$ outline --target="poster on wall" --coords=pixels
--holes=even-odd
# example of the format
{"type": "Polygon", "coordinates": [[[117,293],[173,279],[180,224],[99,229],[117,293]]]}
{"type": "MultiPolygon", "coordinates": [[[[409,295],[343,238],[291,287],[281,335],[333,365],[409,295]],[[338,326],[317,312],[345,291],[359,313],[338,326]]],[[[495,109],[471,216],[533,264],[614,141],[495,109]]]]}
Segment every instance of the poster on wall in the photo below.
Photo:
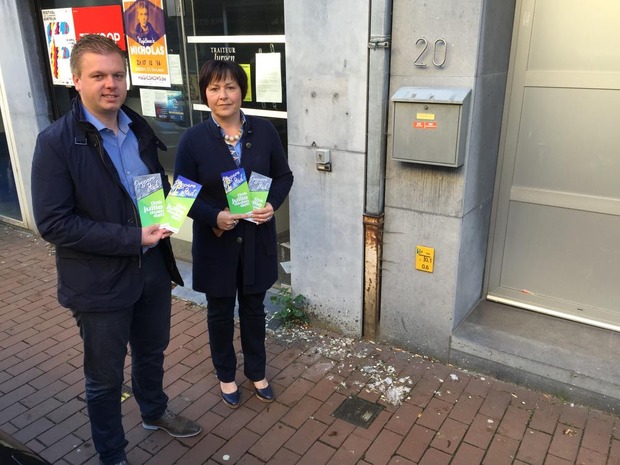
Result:
{"type": "Polygon", "coordinates": [[[182,91],[172,90],[148,89],[140,88],[141,111],[143,115],[153,117],[166,122],[185,123],[185,104],[182,91]]]}
{"type": "Polygon", "coordinates": [[[69,61],[70,54],[74,44],[83,35],[92,33],[104,35],[114,40],[121,49],[126,49],[122,18],[122,12],[119,5],[106,6],[51,9],[42,10],[43,21],[53,84],[69,86],[73,85],[69,61]]]}
{"type": "Polygon", "coordinates": [[[124,17],[132,84],[138,86],[171,87],[171,81],[169,70],[164,14],[162,0],[132,0],[123,2],[124,17]]]}

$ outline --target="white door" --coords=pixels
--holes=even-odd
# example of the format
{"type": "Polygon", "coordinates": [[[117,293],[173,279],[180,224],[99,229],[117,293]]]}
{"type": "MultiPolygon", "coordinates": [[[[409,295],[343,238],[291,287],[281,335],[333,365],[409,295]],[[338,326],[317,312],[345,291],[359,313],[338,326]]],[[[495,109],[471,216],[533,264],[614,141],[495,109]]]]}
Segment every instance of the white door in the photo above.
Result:
{"type": "Polygon", "coordinates": [[[495,218],[488,284],[488,299],[620,331],[620,2],[616,0],[585,2],[581,0],[520,0],[517,6],[510,73],[496,195],[495,218]]]}

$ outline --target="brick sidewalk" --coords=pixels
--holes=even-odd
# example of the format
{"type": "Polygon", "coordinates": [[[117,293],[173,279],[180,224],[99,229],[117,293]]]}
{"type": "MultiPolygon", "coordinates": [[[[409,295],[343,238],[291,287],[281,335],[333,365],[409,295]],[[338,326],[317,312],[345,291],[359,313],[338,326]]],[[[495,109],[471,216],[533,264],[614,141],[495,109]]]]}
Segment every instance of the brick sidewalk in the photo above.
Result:
{"type": "MultiPolygon", "coordinates": [[[[242,393],[242,407],[230,411],[222,402],[210,359],[204,306],[175,299],[173,303],[172,340],[167,351],[165,384],[171,408],[198,421],[205,431],[195,439],[173,440],[162,432],[144,431],[135,401],[130,398],[123,403],[124,423],[129,443],[128,456],[132,465],[271,464],[346,464],[463,464],[620,465],[620,419],[608,413],[566,403],[551,396],[464,371],[387,346],[309,330],[276,331],[268,336],[268,374],[278,399],[272,404],[264,404],[252,396],[250,384],[240,372],[238,379],[242,393]],[[350,402],[370,403],[367,408],[342,411],[350,402]]],[[[40,239],[20,229],[0,224],[0,427],[55,464],[97,464],[85,408],[80,338],[70,313],[57,304],[53,249],[40,239]]]]}

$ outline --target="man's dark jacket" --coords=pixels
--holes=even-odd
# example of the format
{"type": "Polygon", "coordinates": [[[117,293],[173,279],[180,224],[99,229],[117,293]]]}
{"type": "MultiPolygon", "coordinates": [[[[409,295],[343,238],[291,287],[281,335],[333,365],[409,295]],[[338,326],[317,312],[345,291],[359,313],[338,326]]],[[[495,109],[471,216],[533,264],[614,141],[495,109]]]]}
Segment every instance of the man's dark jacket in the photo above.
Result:
{"type": "MultiPolygon", "coordinates": [[[[61,305],[75,310],[114,310],[133,305],[141,295],[143,288],[141,268],[142,264],[141,224],[137,208],[121,182],[119,175],[104,147],[99,133],[84,117],[79,97],[74,100],[72,110],[39,134],[34,152],[32,168],[32,196],[35,222],[43,239],[55,245],[58,277],[58,300],[61,305]]],[[[122,110],[132,119],[131,128],[138,140],[140,156],[151,173],[160,173],[166,194],[171,189],[158,158],[158,149],[166,149],[143,117],[123,105],[122,110]]],[[[164,239],[159,246],[163,250],[172,280],[182,286],[182,280],[177,269],[169,239],[164,239]]]]}

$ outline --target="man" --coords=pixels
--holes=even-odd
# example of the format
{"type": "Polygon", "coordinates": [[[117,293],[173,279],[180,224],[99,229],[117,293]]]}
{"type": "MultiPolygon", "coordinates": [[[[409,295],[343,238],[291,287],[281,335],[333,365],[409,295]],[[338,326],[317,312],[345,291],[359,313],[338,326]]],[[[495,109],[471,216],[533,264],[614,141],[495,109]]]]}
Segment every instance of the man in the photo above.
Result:
{"type": "Polygon", "coordinates": [[[199,425],[167,410],[168,399],[163,390],[163,354],[169,342],[171,305],[171,280],[183,284],[173,257],[168,232],[155,225],[141,228],[132,177],[160,172],[166,193],[171,188],[158,159],[158,148],[166,149],[144,119],[123,104],[127,96],[126,63],[123,53],[112,40],[99,35],[86,35],[77,42],[70,57],[74,85],[79,94],[74,101],[72,110],[38,135],[32,166],[32,194],[35,220],[42,237],[56,246],[59,303],[71,310],[83,339],[87,405],[94,444],[102,465],[127,465],[125,448],[127,444],[122,426],[121,401],[124,363],[129,343],[132,360],[132,391],[139,405],[144,427],[149,430],[161,429],[175,437],[191,437],[202,431],[199,425]]]}
{"type": "Polygon", "coordinates": [[[138,0],[136,9],[138,21],[135,30],[136,41],[137,41],[143,46],[150,46],[159,39],[160,36],[149,21],[149,2],[146,0],[138,0]]]}

